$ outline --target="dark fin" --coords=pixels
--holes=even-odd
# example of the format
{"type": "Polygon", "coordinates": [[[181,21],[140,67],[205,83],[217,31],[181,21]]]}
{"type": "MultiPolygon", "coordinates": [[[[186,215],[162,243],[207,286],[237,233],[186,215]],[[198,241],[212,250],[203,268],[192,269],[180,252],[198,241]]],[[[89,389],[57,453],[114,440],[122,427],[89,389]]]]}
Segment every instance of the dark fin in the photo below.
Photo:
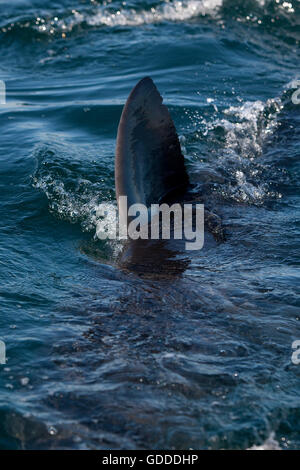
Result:
{"type": "Polygon", "coordinates": [[[154,203],[160,203],[171,195],[184,193],[189,183],[188,175],[186,171],[178,137],[172,119],[166,106],[162,104],[163,100],[150,77],[146,77],[139,82],[131,92],[123,110],[118,130],[115,167],[116,193],[118,197],[124,195],[128,197],[128,205],[135,203],[143,203],[148,207],[154,203]]]}

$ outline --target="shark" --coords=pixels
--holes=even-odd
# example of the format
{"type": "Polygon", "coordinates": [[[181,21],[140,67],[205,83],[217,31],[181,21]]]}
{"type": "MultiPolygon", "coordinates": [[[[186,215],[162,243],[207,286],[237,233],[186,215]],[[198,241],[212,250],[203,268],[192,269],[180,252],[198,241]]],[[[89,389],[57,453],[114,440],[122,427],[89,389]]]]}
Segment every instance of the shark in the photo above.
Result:
{"type": "MultiPolygon", "coordinates": [[[[151,77],[145,77],[138,82],[129,95],[122,112],[118,128],[116,144],[115,161],[115,189],[118,203],[125,195],[129,206],[140,204],[149,207],[154,204],[180,204],[201,202],[201,198],[197,189],[190,181],[177,132],[170,113],[151,77]]],[[[182,273],[189,264],[189,257],[182,242],[170,236],[170,240],[129,240],[125,245],[118,259],[119,264],[124,268],[142,273],[159,274],[182,273]]],[[[205,243],[219,242],[226,239],[220,218],[210,210],[204,210],[206,234],[205,243]]],[[[119,211],[122,218],[124,209],[119,202],[119,211]]]]}

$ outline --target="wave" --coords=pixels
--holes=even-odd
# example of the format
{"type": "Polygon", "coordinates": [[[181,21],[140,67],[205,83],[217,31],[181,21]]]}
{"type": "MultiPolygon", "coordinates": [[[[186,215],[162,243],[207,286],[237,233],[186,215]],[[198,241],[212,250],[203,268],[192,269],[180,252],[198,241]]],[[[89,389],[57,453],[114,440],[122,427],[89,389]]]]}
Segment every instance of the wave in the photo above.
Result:
{"type": "Polygon", "coordinates": [[[290,105],[292,90],[290,89],[284,92],[281,97],[270,99],[265,102],[258,100],[252,102],[246,101],[237,106],[231,106],[220,111],[215,107],[215,114],[208,119],[200,116],[198,111],[190,116],[193,126],[192,134],[185,137],[186,142],[196,140],[195,155],[192,173],[197,172],[197,181],[206,180],[209,166],[209,176],[212,181],[212,190],[223,198],[242,203],[261,205],[268,201],[281,199],[282,195],[278,190],[274,190],[274,180],[278,183],[284,178],[281,170],[270,163],[267,156],[269,148],[272,149],[272,144],[280,129],[281,122],[280,117],[281,113],[288,110],[290,105]],[[199,161],[197,146],[199,141],[204,143],[206,154],[204,161],[199,161]],[[211,169],[215,171],[213,175],[211,169]]]}
{"type": "Polygon", "coordinates": [[[98,206],[104,202],[108,204],[112,203],[112,195],[108,183],[113,177],[110,171],[102,165],[95,161],[93,162],[76,160],[73,155],[71,161],[69,158],[69,151],[57,145],[43,146],[35,151],[35,157],[38,162],[38,167],[32,178],[32,182],[33,186],[43,192],[48,200],[50,212],[58,218],[69,221],[70,223],[79,224],[82,230],[88,232],[95,230],[100,217],[97,213],[98,206]]]}
{"type": "Polygon", "coordinates": [[[70,10],[46,10],[44,14],[37,15],[30,19],[27,16],[21,21],[19,15],[15,21],[0,26],[0,32],[10,34],[16,32],[25,34],[27,29],[39,35],[53,36],[58,35],[66,37],[73,31],[89,28],[110,27],[135,27],[150,24],[157,24],[167,22],[184,22],[196,19],[198,17],[208,17],[216,19],[222,25],[224,20],[232,20],[241,23],[253,24],[264,29],[271,28],[276,32],[280,26],[284,28],[290,39],[300,39],[296,29],[300,11],[299,2],[287,2],[283,0],[256,0],[252,1],[213,0],[178,0],[170,1],[155,2],[147,8],[140,7],[140,2],[131,2],[131,7],[124,6],[123,2],[111,1],[96,6],[80,7],[70,10]]]}
{"type": "MultiPolygon", "coordinates": [[[[184,153],[190,148],[192,139],[196,140],[195,152],[198,158],[192,165],[192,174],[198,174],[198,181],[209,176],[212,180],[212,184],[207,186],[208,198],[215,194],[226,200],[255,205],[263,205],[266,201],[282,199],[281,193],[272,189],[274,180],[278,181],[282,178],[280,168],[270,167],[268,161],[264,159],[268,146],[272,146],[275,134],[280,127],[280,113],[288,108],[293,88],[288,88],[281,97],[270,99],[264,102],[258,100],[253,102],[246,101],[238,106],[231,106],[216,114],[211,115],[208,120],[200,116],[199,111],[188,116],[197,130],[180,137],[184,153]],[[206,148],[207,158],[204,162],[199,161],[199,144],[202,139],[206,148]]],[[[98,225],[103,219],[98,210],[100,204],[107,203],[107,213],[105,217],[108,227],[112,226],[116,203],[114,199],[113,169],[95,161],[76,159],[76,154],[85,153],[84,149],[65,149],[57,145],[43,146],[37,150],[35,156],[38,161],[38,168],[33,177],[33,186],[43,192],[48,199],[50,212],[58,218],[79,224],[83,231],[96,233],[98,225]],[[68,157],[72,152],[72,160],[68,157]]]]}
{"type": "Polygon", "coordinates": [[[222,5],[222,0],[190,0],[188,1],[182,1],[166,2],[157,7],[153,7],[149,10],[137,11],[133,9],[129,10],[121,9],[113,13],[110,13],[106,10],[102,8],[93,16],[87,19],[87,23],[91,25],[122,26],[136,26],[144,24],[159,23],[166,21],[183,21],[191,19],[200,15],[214,15],[222,5]]]}
{"type": "MultiPolygon", "coordinates": [[[[32,178],[32,185],[46,196],[50,213],[55,217],[73,224],[78,224],[83,232],[93,233],[95,241],[99,240],[101,232],[113,234],[115,229],[117,205],[113,197],[112,185],[113,175],[107,168],[95,161],[81,161],[73,156],[71,161],[68,156],[71,149],[65,150],[63,146],[55,145],[46,146],[37,149],[34,156],[38,162],[38,167],[32,178]]],[[[105,245],[111,256],[116,257],[119,253],[122,246],[117,240],[110,239],[105,245]]]]}
{"type": "Polygon", "coordinates": [[[272,432],[268,439],[262,444],[260,445],[255,445],[247,449],[248,450],[256,450],[254,451],[261,450],[282,450],[278,442],[275,438],[275,434],[276,433],[272,432]]]}

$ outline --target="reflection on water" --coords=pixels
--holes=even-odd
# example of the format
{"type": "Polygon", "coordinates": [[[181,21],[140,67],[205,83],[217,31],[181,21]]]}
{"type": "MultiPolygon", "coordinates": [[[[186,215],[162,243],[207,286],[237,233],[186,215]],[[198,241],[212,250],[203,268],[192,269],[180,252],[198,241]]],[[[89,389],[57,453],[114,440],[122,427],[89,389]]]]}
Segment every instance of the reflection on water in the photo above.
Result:
{"type": "Polygon", "coordinates": [[[121,268],[134,272],[134,273],[152,278],[171,278],[175,276],[178,276],[186,270],[190,262],[188,254],[184,249],[184,240],[176,240],[177,243],[165,240],[140,240],[129,241],[123,250],[118,260],[118,264],[121,268]],[[181,244],[181,251],[177,251],[175,247],[169,247],[170,244],[176,245],[181,244]]]}

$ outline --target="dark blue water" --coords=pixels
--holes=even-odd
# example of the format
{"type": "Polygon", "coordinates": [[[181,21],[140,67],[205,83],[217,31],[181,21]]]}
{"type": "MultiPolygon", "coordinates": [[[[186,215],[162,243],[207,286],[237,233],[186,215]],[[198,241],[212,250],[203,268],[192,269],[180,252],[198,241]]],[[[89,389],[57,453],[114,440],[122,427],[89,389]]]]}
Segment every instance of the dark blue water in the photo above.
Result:
{"type": "Polygon", "coordinates": [[[7,364],[0,366],[0,447],[17,449],[46,448],[88,449],[175,448],[245,449],[257,445],[294,449],[300,446],[300,367],[292,363],[292,342],[300,337],[299,282],[299,105],[293,104],[291,82],[299,76],[299,2],[278,0],[128,1],[5,1],[1,2],[0,37],[0,79],[6,81],[7,103],[0,105],[1,140],[0,145],[0,294],[1,298],[0,337],[7,346],[7,364]],[[205,202],[221,216],[227,233],[227,241],[211,248],[187,253],[181,275],[145,277],[120,269],[115,261],[119,245],[95,240],[96,208],[100,202],[114,202],[114,154],[116,133],[122,107],[132,87],[145,75],[152,76],[171,112],[179,134],[191,178],[205,187],[205,202]]]}

